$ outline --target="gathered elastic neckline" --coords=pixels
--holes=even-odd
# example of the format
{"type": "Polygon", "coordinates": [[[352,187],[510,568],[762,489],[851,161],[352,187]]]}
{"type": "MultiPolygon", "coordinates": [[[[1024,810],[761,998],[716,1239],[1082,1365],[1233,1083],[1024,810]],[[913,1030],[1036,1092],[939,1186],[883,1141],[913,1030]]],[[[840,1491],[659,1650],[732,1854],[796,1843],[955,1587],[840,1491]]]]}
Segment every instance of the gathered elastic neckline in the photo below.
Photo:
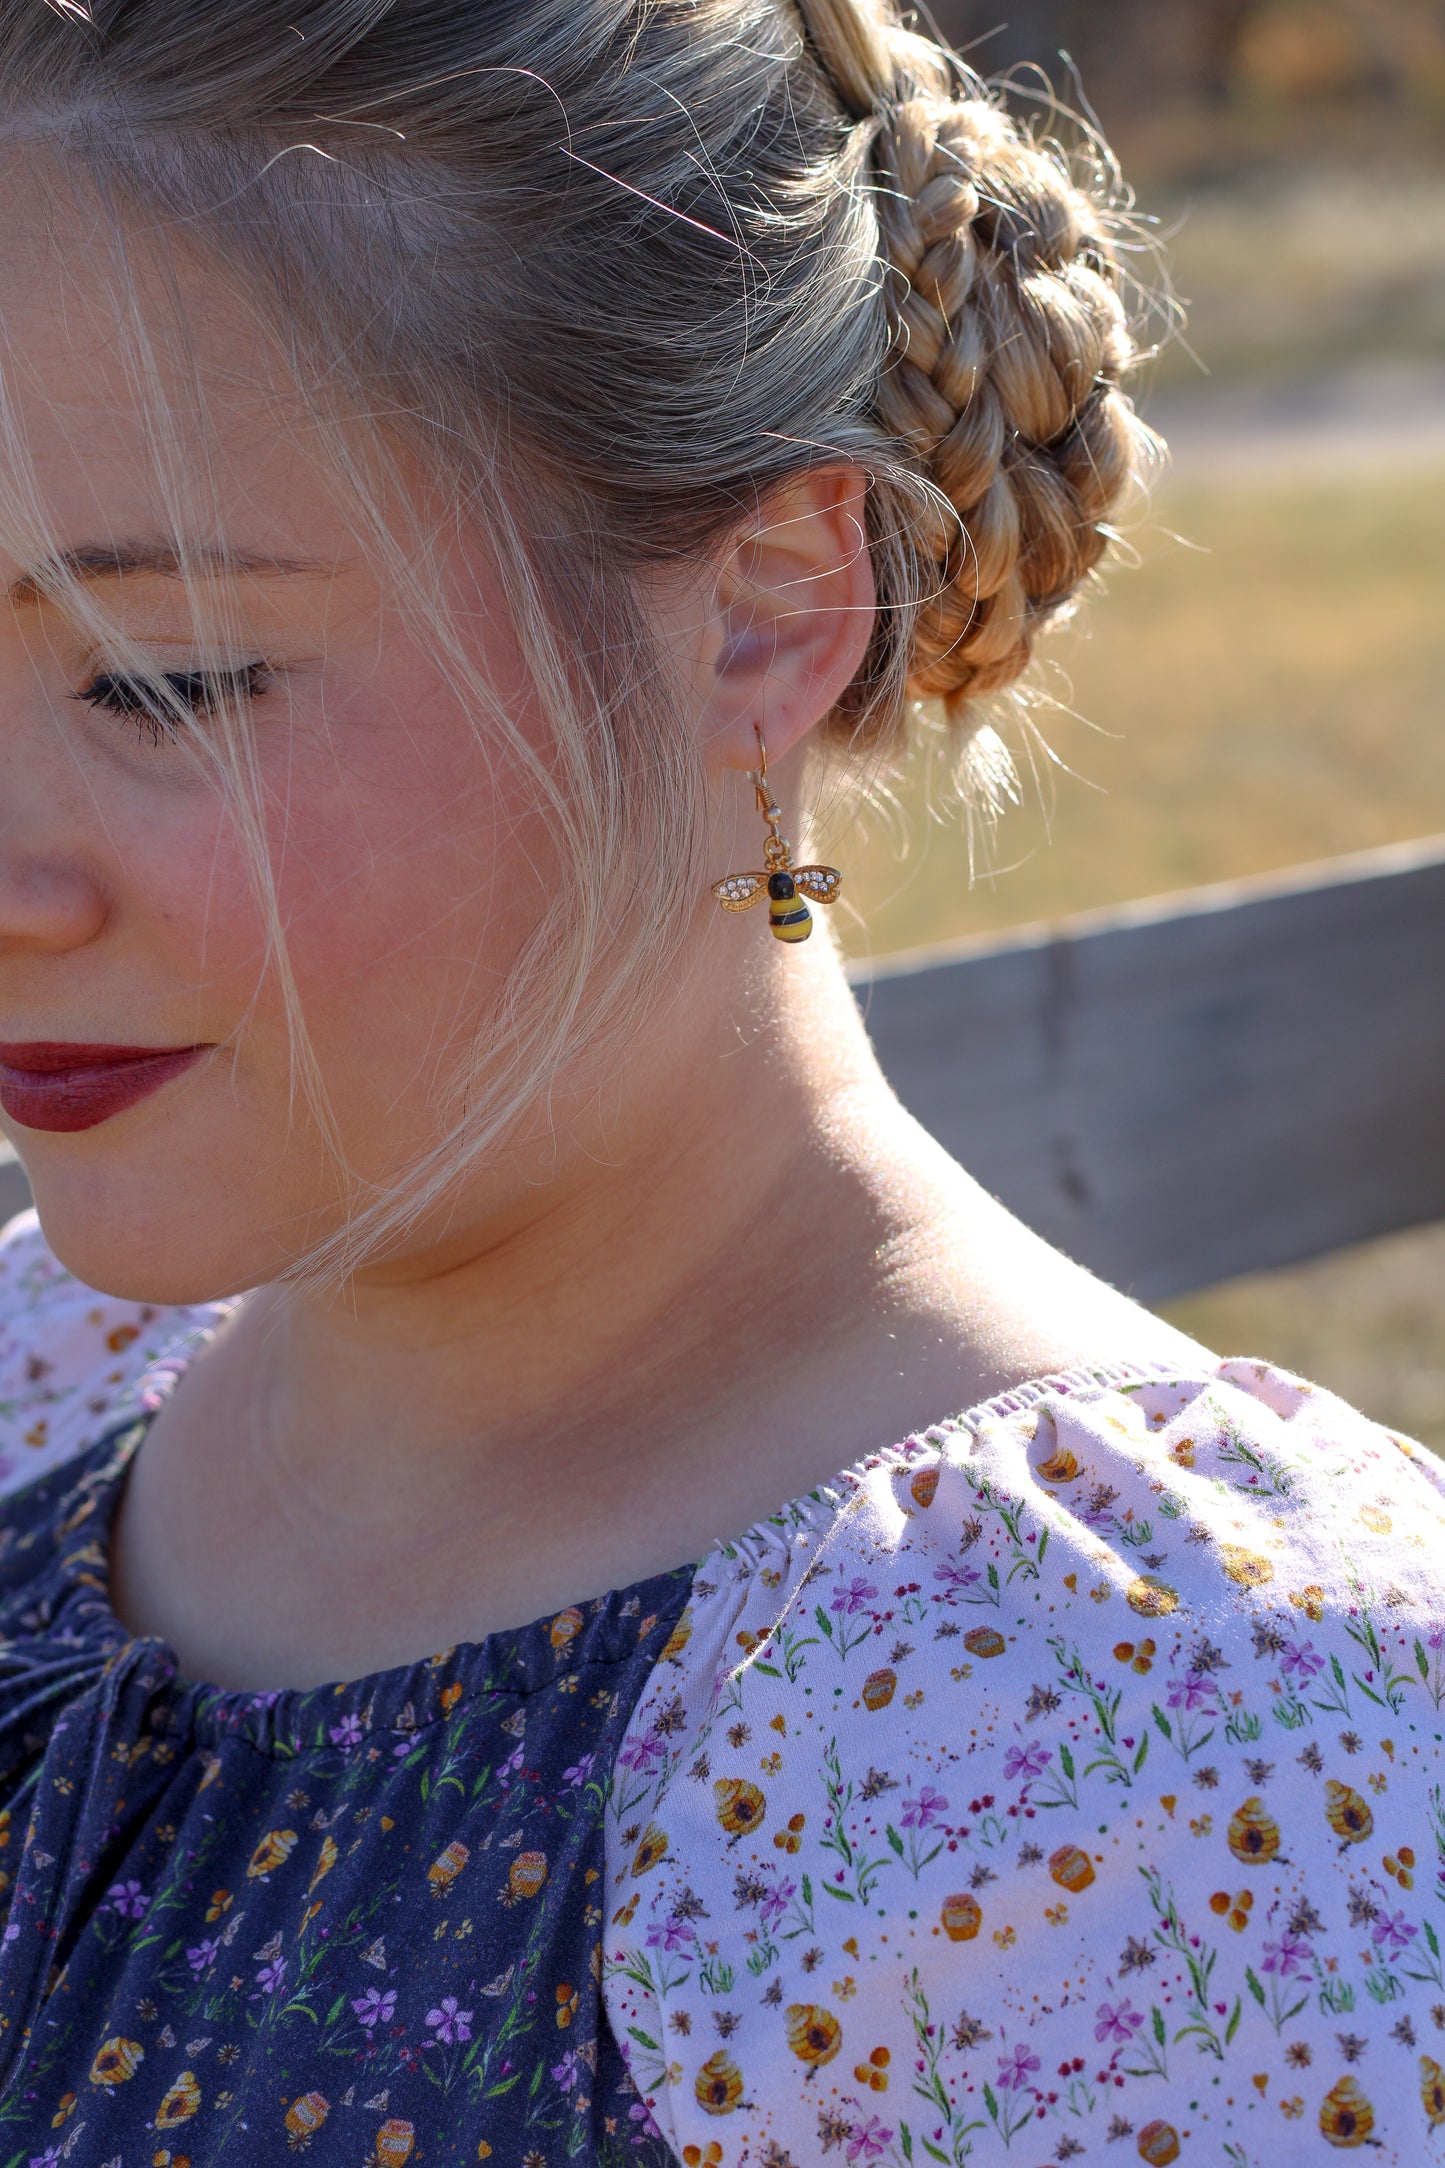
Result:
{"type": "Polygon", "coordinates": [[[87,1451],[68,1487],[57,1473],[56,1566],[67,1590],[64,1605],[44,1639],[89,1649],[106,1662],[146,1655],[151,1676],[177,1697],[171,1725],[186,1728],[199,1745],[235,1738],[277,1756],[329,1747],[344,1753],[407,1751],[405,1740],[481,1697],[525,1697],[554,1685],[565,1674],[629,1660],[652,1628],[681,1614],[696,1579],[714,1556],[753,1563],[804,1536],[855,1496],[867,1475],[881,1467],[903,1467],[964,1431],[1018,1414],[1047,1398],[1147,1384],[1205,1385],[1224,1365],[1202,1372],[1162,1362],[1087,1365],[1026,1381],[891,1445],[871,1451],[806,1493],[795,1496],[740,1534],[711,1543],[701,1559],[566,1607],[562,1611],[404,1664],[347,1681],[255,1693],[185,1678],[174,1650],[158,1638],[132,1636],[114,1611],[109,1589],[109,1541],[125,1482],[152,1419],[188,1365],[172,1355],[141,1380],[142,1408],[87,1451]]]}
{"type": "Polygon", "coordinates": [[[162,1638],[133,1636],[112,1608],[109,1584],[109,1540],[127,1476],[156,1408],[146,1413],[109,1433],[84,1455],[68,1487],[56,1476],[55,1570],[64,1592],[42,1640],[109,1667],[121,1661],[143,1666],[153,1686],[173,1697],[166,1729],[185,1732],[200,1747],[235,1738],[278,1758],[326,1748],[344,1754],[407,1753],[412,1738],[479,1701],[524,1700],[574,1674],[635,1659],[639,1643],[682,1612],[694,1572],[690,1565],[606,1593],[531,1622],[351,1680],[263,1691],[226,1688],[184,1676],[176,1652],[162,1638]]]}
{"type": "Polygon", "coordinates": [[[963,1432],[976,1431],[991,1421],[1004,1421],[1047,1399],[1152,1384],[1201,1387],[1217,1381],[1227,1362],[1217,1358],[1210,1369],[1188,1369],[1166,1361],[1085,1365],[1031,1379],[932,1424],[897,1443],[870,1451],[808,1492],[801,1493],[755,1523],[741,1535],[716,1541],[696,1571],[715,1555],[754,1562],[814,1531],[854,1498],[868,1475],[880,1469],[905,1468],[963,1432]]]}

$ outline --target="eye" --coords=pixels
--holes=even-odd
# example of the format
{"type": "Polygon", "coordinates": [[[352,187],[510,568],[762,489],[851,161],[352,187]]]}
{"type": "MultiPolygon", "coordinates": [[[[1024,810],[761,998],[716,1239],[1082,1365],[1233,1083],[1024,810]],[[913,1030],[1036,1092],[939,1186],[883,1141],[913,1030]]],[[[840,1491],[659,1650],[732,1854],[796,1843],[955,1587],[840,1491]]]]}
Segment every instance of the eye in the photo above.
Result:
{"type": "Polygon", "coordinates": [[[175,735],[176,704],[198,720],[225,704],[257,698],[267,690],[272,679],[266,665],[258,662],[230,668],[165,672],[152,679],[102,670],[75,698],[94,708],[105,710],[135,724],[138,735],[148,734],[153,744],[175,735]]]}

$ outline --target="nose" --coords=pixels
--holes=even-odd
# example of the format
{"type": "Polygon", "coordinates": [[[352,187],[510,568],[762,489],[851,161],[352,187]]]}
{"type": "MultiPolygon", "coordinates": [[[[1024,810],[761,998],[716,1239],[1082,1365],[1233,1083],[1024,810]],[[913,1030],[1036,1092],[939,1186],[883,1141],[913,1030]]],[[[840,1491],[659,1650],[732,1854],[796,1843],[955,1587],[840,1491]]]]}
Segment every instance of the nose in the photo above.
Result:
{"type": "Polygon", "coordinates": [[[8,824],[0,824],[0,958],[26,953],[58,954],[82,947],[99,935],[107,919],[107,899],[101,884],[80,863],[61,855],[26,850],[20,838],[6,831],[8,824]]]}

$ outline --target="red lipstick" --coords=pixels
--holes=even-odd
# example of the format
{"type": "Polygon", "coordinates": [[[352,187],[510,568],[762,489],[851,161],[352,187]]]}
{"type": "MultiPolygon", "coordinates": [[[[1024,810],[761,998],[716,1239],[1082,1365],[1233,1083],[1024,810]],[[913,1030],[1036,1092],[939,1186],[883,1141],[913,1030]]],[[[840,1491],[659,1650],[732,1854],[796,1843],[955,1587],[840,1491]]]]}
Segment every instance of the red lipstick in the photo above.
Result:
{"type": "Polygon", "coordinates": [[[35,1130],[72,1133],[93,1127],[140,1101],[189,1067],[210,1049],[205,1044],[182,1047],[140,1047],[82,1042],[0,1042],[0,1106],[13,1121],[35,1130]]]}

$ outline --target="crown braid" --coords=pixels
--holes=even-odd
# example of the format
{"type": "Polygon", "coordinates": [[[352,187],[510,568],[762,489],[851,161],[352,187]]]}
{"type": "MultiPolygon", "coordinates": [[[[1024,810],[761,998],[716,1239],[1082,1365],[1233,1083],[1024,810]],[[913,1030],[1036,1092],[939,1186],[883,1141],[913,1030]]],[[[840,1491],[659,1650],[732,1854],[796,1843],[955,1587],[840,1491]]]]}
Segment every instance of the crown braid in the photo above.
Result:
{"type": "Polygon", "coordinates": [[[917,537],[934,571],[915,625],[907,679],[911,697],[939,699],[956,720],[969,699],[1007,687],[1027,666],[1036,634],[1061,616],[1111,539],[1106,523],[1139,468],[1150,437],[1117,386],[1134,350],[1116,287],[1116,267],[1099,208],[953,57],[862,0],[798,0],[809,43],[847,116],[870,129],[872,174],[893,343],[875,395],[877,421],[908,448],[942,500],[917,537]]]}

